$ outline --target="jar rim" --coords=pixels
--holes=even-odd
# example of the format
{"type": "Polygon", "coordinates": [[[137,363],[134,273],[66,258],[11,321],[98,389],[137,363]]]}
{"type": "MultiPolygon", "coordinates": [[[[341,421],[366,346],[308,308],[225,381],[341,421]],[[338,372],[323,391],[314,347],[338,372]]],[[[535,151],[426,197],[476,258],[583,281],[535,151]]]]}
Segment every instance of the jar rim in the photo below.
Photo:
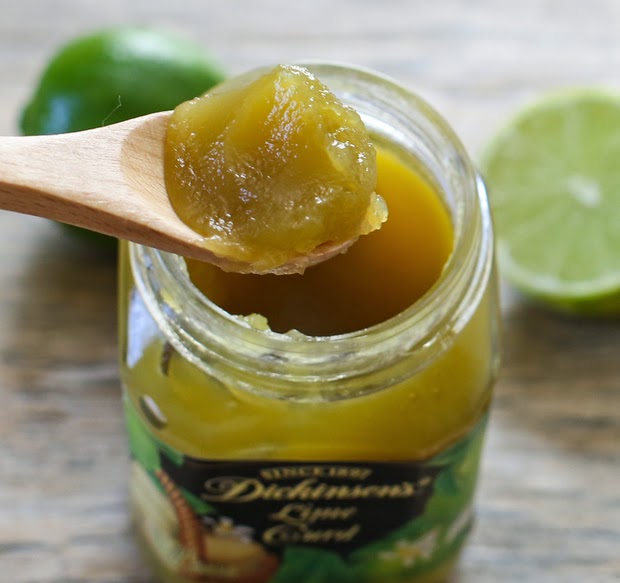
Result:
{"type": "MultiPolygon", "coordinates": [[[[453,175],[452,184],[439,184],[441,190],[457,190],[458,202],[453,209],[454,247],[437,281],[424,295],[399,314],[367,328],[331,336],[308,336],[298,332],[280,333],[253,327],[246,318],[232,315],[207,298],[191,281],[181,257],[134,244],[130,245],[131,264],[136,282],[151,312],[177,349],[201,367],[218,359],[238,371],[244,367],[269,377],[271,385],[278,380],[326,381],[360,376],[376,370],[378,360],[385,367],[391,366],[400,358],[416,356],[420,364],[427,362],[468,319],[478,303],[490,274],[492,259],[492,230],[485,188],[460,141],[443,117],[423,99],[390,78],[366,69],[335,63],[315,63],[304,64],[346,104],[372,98],[377,103],[368,111],[357,111],[368,119],[382,109],[392,108],[393,119],[405,125],[411,122],[412,111],[431,145],[438,152],[436,161],[453,175]],[[260,371],[256,370],[256,358],[262,358],[260,371]],[[345,371],[342,364],[343,354],[347,355],[345,371]]],[[[433,169],[426,168],[440,183],[442,177],[433,175],[433,169]]]]}

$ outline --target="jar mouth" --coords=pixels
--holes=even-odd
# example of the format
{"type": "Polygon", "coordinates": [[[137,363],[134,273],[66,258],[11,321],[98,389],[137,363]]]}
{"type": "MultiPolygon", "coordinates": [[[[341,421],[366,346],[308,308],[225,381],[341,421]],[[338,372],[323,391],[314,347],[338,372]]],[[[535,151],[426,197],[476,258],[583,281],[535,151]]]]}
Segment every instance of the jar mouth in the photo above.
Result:
{"type": "Polygon", "coordinates": [[[444,119],[425,101],[394,81],[365,69],[330,63],[305,63],[306,67],[324,83],[345,103],[358,111],[373,136],[383,140],[417,161],[442,196],[451,215],[454,232],[454,247],[437,281],[423,296],[397,315],[367,328],[331,336],[309,336],[296,332],[282,333],[255,328],[246,317],[232,315],[207,298],[191,281],[182,257],[134,244],[130,244],[130,256],[136,282],[151,312],[177,349],[199,366],[216,361],[237,371],[245,367],[257,374],[256,358],[261,360],[260,373],[268,376],[272,385],[276,379],[312,382],[358,377],[372,370],[384,369],[414,355],[421,365],[446,348],[446,343],[468,319],[476,307],[489,277],[492,251],[492,232],[485,187],[475,171],[462,144],[444,119]]]}

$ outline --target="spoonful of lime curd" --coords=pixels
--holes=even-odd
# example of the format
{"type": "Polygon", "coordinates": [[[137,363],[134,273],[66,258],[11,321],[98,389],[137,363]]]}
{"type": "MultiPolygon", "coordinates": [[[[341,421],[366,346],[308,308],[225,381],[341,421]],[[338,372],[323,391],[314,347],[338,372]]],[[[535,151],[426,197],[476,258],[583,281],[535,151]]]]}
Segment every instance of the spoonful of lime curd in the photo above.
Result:
{"type": "Polygon", "coordinates": [[[198,98],[182,104],[173,112],[152,115],[85,132],[49,136],[0,138],[0,208],[52,218],[218,265],[226,270],[244,273],[298,273],[347,249],[358,237],[379,228],[388,216],[385,203],[374,191],[376,179],[375,152],[363,122],[354,110],[342,104],[319,80],[303,67],[281,65],[269,71],[248,74],[225,82],[198,98]]]}

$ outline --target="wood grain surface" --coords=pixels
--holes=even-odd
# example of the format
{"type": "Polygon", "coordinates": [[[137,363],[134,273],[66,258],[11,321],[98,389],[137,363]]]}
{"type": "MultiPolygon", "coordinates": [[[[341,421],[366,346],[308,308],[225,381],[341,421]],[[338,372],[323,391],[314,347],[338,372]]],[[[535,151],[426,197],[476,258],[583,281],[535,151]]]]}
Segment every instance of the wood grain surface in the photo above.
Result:
{"type": "MultiPolygon", "coordinates": [[[[620,3],[615,0],[435,0],[315,0],[308,2],[233,0],[210,1],[134,0],[0,0],[0,134],[15,134],[17,116],[50,52],[75,34],[104,26],[129,23],[153,25],[185,34],[211,50],[232,74],[266,63],[314,58],[338,60],[368,66],[395,77],[434,104],[454,126],[475,158],[498,125],[514,110],[545,91],[573,85],[603,85],[617,88],[620,82],[620,3]]],[[[47,221],[0,212],[0,583],[152,583],[132,541],[126,507],[127,458],[116,363],[115,258],[90,248],[47,221]]],[[[461,583],[604,583],[620,580],[620,322],[564,318],[530,305],[505,286],[502,300],[504,363],[497,390],[478,499],[479,519],[456,580],[461,583]]]]}

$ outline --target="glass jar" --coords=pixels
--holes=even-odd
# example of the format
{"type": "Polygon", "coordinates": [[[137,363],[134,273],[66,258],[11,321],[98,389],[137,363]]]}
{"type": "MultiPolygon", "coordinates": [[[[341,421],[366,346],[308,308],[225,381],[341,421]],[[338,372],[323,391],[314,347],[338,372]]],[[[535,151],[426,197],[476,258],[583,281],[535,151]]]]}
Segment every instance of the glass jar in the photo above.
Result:
{"type": "Polygon", "coordinates": [[[311,337],[298,333],[278,334],[257,325],[254,319],[231,316],[200,293],[190,280],[182,258],[128,243],[121,246],[120,277],[121,370],[131,454],[131,501],[138,536],[160,579],[167,582],[305,583],[427,583],[443,581],[450,572],[473,521],[472,505],[482,441],[498,363],[498,322],[492,227],[485,189],[462,146],[444,120],[421,99],[391,81],[367,71],[337,65],[319,64],[309,67],[342,101],[358,110],[375,140],[416,166],[434,186],[450,213],[454,230],[454,249],[441,275],[429,292],[403,312],[371,328],[335,336],[311,337]]]}

